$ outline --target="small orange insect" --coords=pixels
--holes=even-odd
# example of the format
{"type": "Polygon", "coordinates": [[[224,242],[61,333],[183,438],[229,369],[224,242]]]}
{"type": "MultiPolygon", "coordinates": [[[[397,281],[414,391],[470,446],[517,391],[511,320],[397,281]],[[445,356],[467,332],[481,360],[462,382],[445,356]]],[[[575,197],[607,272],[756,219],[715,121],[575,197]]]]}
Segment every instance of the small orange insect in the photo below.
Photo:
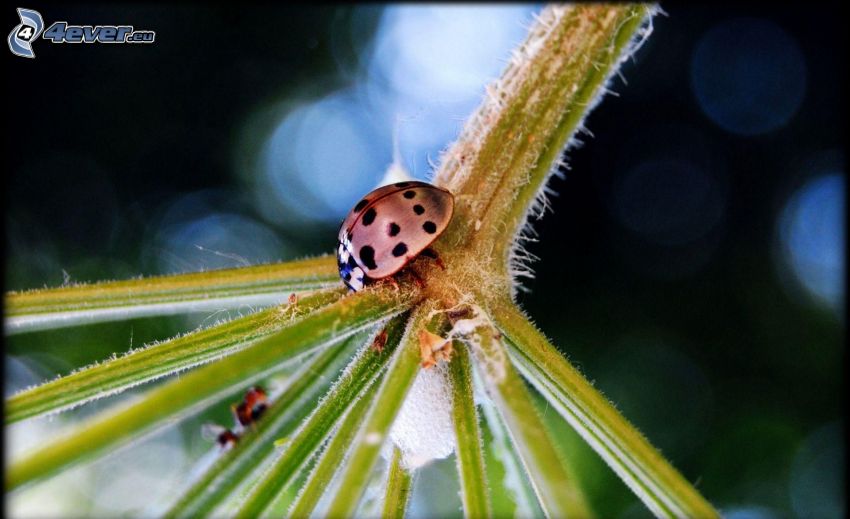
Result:
{"type": "Polygon", "coordinates": [[[219,444],[223,451],[231,448],[237,443],[244,428],[255,423],[262,415],[268,407],[267,393],[259,386],[254,386],[248,390],[240,403],[231,405],[231,410],[236,426],[233,430],[215,424],[207,423],[202,426],[202,436],[219,444]]]}
{"type": "Polygon", "coordinates": [[[216,424],[207,423],[202,426],[202,436],[207,439],[215,441],[224,450],[228,450],[234,446],[239,439],[239,436],[231,430],[216,424]]]}
{"type": "Polygon", "coordinates": [[[263,388],[259,386],[254,386],[247,391],[241,403],[231,406],[232,411],[235,419],[243,428],[256,422],[262,415],[268,407],[267,395],[263,388]]]}

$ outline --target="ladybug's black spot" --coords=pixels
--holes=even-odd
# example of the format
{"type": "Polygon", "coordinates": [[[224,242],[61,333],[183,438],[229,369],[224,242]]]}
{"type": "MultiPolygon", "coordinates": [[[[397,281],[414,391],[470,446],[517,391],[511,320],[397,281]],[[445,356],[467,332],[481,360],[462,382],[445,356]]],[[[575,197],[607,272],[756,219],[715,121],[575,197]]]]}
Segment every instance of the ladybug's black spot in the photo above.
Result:
{"type": "Polygon", "coordinates": [[[394,184],[395,187],[403,188],[409,186],[410,184],[410,182],[399,182],[394,184]]]}
{"type": "Polygon", "coordinates": [[[388,235],[391,237],[397,236],[400,231],[400,227],[395,222],[391,222],[388,227],[388,235]]]}
{"type": "Polygon", "coordinates": [[[374,220],[376,216],[376,211],[374,207],[366,211],[363,216],[361,221],[364,226],[370,225],[374,220]]]}
{"type": "Polygon", "coordinates": [[[410,199],[414,198],[416,194],[415,191],[411,190],[408,190],[403,193],[404,198],[409,199],[410,199]]]}
{"type": "Polygon", "coordinates": [[[394,257],[401,257],[409,250],[404,242],[400,242],[393,248],[392,253],[394,257]]]}
{"type": "Polygon", "coordinates": [[[413,206],[413,211],[418,215],[420,215],[424,213],[425,212],[425,208],[421,205],[417,204],[413,206]]]}
{"type": "Polygon", "coordinates": [[[358,212],[361,211],[367,204],[368,202],[365,198],[357,203],[353,210],[354,212],[358,212]]]}
{"type": "Polygon", "coordinates": [[[374,249],[370,246],[367,245],[362,247],[359,252],[359,256],[362,264],[371,270],[378,268],[374,257],[375,253],[374,249]]]}
{"type": "Polygon", "coordinates": [[[429,234],[433,234],[436,232],[437,228],[435,223],[431,221],[426,221],[422,226],[422,227],[425,232],[429,234]]]}

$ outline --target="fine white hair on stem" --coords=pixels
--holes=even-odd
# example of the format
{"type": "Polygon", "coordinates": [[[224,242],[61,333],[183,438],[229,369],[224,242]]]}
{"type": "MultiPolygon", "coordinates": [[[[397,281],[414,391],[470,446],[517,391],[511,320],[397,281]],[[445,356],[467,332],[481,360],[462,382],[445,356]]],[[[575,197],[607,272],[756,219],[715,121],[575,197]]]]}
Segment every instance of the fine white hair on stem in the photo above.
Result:
{"type": "MultiPolygon", "coordinates": [[[[521,278],[534,279],[534,274],[531,264],[538,258],[526,249],[526,244],[536,240],[537,235],[532,226],[534,220],[540,220],[547,210],[551,210],[550,197],[556,193],[548,184],[553,175],[562,176],[561,168],[569,168],[564,155],[571,150],[579,148],[585,143],[575,136],[582,134],[593,138],[593,134],[585,125],[586,118],[607,94],[619,95],[609,88],[615,76],[623,77],[620,68],[624,62],[635,54],[652,33],[652,17],[660,10],[655,6],[644,19],[643,24],[629,43],[620,53],[602,85],[588,103],[582,119],[577,125],[574,134],[568,139],[561,153],[556,156],[532,203],[524,214],[520,228],[512,243],[508,257],[509,273],[512,279],[511,295],[515,298],[518,290],[528,291],[520,283],[521,278]]],[[[532,31],[528,41],[524,44],[523,48],[531,47],[535,36],[540,30],[547,31],[544,19],[549,17],[541,16],[536,23],[542,28],[532,31]]]]}

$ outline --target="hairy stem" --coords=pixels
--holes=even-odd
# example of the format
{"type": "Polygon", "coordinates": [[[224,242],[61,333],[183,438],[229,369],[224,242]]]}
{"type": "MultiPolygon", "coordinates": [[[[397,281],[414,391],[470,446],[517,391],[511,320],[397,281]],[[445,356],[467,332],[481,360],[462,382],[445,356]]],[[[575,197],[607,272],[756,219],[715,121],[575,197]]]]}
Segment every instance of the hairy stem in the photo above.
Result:
{"type": "MultiPolygon", "coordinates": [[[[292,506],[287,516],[293,518],[300,518],[309,516],[322,496],[330,485],[334,477],[342,468],[346,453],[353,443],[371,405],[378,385],[377,381],[365,388],[356,403],[353,404],[320,456],[317,464],[304,485],[292,506]]],[[[377,376],[382,378],[386,374],[382,372],[377,376]]],[[[274,476],[270,473],[267,481],[274,476]]]]}
{"type": "Polygon", "coordinates": [[[241,384],[250,383],[288,359],[315,349],[333,344],[356,332],[405,309],[412,301],[400,294],[394,299],[375,291],[368,291],[345,298],[312,314],[307,318],[220,361],[200,368],[178,379],[149,392],[143,400],[115,411],[108,410],[39,450],[12,464],[6,472],[7,490],[46,476],[62,468],[125,443],[176,417],[183,417],[202,408],[205,404],[233,393],[241,384]]]}
{"type": "Polygon", "coordinates": [[[355,447],[347,461],[346,468],[342,474],[339,487],[331,502],[327,515],[333,517],[352,516],[368,482],[368,478],[378,458],[380,449],[387,437],[393,422],[420,367],[418,332],[430,322],[429,312],[434,308],[434,304],[424,303],[414,310],[406,331],[368,415],[366,422],[355,442],[355,447]]]}
{"type": "Polygon", "coordinates": [[[494,285],[490,291],[510,292],[511,275],[517,271],[510,261],[515,257],[516,240],[567,143],[580,128],[584,118],[603,92],[606,82],[633,49],[630,43],[651,14],[653,8],[642,4],[577,4],[548,6],[543,10],[525,42],[516,53],[499,80],[489,87],[483,103],[465,126],[461,136],[444,156],[435,181],[454,193],[456,200],[455,216],[443,240],[453,246],[469,249],[464,253],[477,261],[464,275],[475,276],[477,272],[486,272],[491,278],[475,282],[477,286],[494,285]]]}
{"type": "Polygon", "coordinates": [[[406,322],[406,316],[399,316],[389,322],[386,328],[387,342],[382,353],[378,353],[369,348],[364,348],[355,360],[348,367],[330,392],[311,415],[294,434],[283,451],[268,471],[262,481],[258,483],[243,503],[238,513],[238,517],[254,517],[263,513],[320,446],[335,425],[363,391],[367,387],[381,374],[401,339],[406,322]]]}
{"type": "Polygon", "coordinates": [[[412,490],[412,486],[414,475],[412,472],[404,468],[401,463],[402,455],[401,451],[395,446],[389,467],[383,506],[382,517],[386,519],[393,519],[405,517],[407,508],[412,490]]]}
{"type": "Polygon", "coordinates": [[[254,430],[242,437],[233,449],[220,458],[201,479],[192,486],[165,516],[170,517],[204,516],[209,514],[226,499],[269,458],[275,455],[274,443],[276,439],[288,435],[311,412],[320,396],[328,389],[335,373],[341,369],[353,351],[370,336],[362,333],[350,337],[341,348],[328,348],[311,359],[292,377],[292,381],[270,406],[254,430]]]}
{"type": "Polygon", "coordinates": [[[457,342],[454,348],[455,354],[450,364],[453,401],[452,415],[455,430],[457,450],[457,464],[461,487],[461,496],[465,518],[483,518],[492,516],[492,512],[481,441],[481,431],[479,425],[479,419],[473,396],[473,385],[471,365],[465,345],[457,342]]]}
{"type": "Polygon", "coordinates": [[[559,459],[552,441],[535,409],[527,388],[507,358],[507,353],[496,335],[496,331],[488,326],[480,326],[474,333],[472,339],[475,363],[488,395],[499,412],[516,447],[543,510],[550,517],[588,517],[592,515],[580,490],[559,459]]]}
{"type": "Polygon", "coordinates": [[[175,314],[281,303],[293,292],[303,292],[338,286],[338,274],[334,258],[328,255],[284,263],[164,276],[65,286],[56,288],[6,293],[4,332],[10,334],[84,324],[149,316],[175,314]]]}
{"type": "Polygon", "coordinates": [[[343,294],[341,289],[332,289],[302,298],[295,304],[288,304],[255,313],[139,349],[117,358],[103,362],[18,393],[7,399],[5,419],[9,423],[47,413],[69,409],[95,399],[118,393],[134,386],[223,357],[291,325],[300,317],[337,300],[343,294]]]}
{"type": "Polygon", "coordinates": [[[640,432],[635,429],[592,384],[583,377],[508,300],[491,309],[496,323],[514,346],[511,350],[511,357],[519,370],[546,398],[549,402],[625,482],[655,515],[669,517],[718,517],[717,512],[676,469],[671,466],[640,432]]]}

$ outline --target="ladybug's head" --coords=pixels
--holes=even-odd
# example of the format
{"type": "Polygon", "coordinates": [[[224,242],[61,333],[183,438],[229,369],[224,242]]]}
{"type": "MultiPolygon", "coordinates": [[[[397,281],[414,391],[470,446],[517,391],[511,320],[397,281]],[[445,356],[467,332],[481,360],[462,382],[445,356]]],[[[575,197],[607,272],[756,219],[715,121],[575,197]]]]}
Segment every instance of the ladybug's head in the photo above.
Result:
{"type": "Polygon", "coordinates": [[[337,252],[338,268],[340,277],[349,290],[353,292],[359,291],[363,288],[365,275],[362,268],[358,265],[354,257],[346,243],[340,241],[337,252]]]}

